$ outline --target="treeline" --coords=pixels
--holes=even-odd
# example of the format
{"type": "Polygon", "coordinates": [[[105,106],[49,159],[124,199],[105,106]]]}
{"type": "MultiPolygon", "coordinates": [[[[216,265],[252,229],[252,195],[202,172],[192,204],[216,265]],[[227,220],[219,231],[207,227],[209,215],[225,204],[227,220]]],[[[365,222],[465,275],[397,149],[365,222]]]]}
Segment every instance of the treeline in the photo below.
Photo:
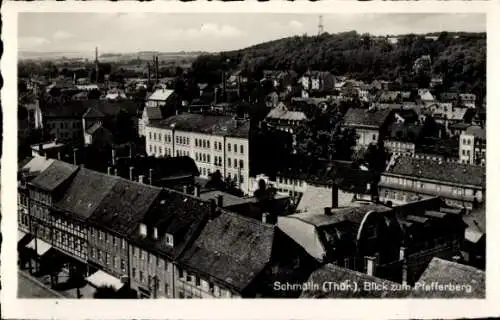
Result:
{"type": "Polygon", "coordinates": [[[411,35],[398,36],[398,43],[393,43],[387,38],[371,36],[367,34],[359,34],[353,31],[335,34],[325,33],[319,36],[296,36],[264,43],[240,50],[211,55],[202,55],[192,64],[192,73],[204,81],[220,81],[220,70],[238,68],[243,70],[247,75],[258,78],[265,69],[292,69],[300,73],[310,70],[330,71],[335,75],[345,75],[362,81],[383,80],[398,80],[409,82],[414,80],[413,65],[416,59],[424,55],[429,55],[432,61],[431,74],[443,77],[443,90],[473,92],[481,97],[485,96],[486,54],[486,33],[446,33],[432,34],[436,39],[422,35],[411,35]]]}

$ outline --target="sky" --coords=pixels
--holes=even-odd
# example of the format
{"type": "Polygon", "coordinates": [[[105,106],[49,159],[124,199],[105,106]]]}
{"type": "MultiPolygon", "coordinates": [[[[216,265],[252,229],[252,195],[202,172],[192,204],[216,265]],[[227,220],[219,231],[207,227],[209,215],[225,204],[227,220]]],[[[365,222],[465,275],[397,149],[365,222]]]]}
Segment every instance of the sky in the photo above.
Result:
{"type": "MultiPolygon", "coordinates": [[[[198,51],[214,52],[239,49],[263,42],[290,36],[307,34],[312,35],[317,34],[319,16],[310,14],[273,14],[240,13],[236,14],[190,13],[41,13],[28,12],[19,14],[18,25],[18,46],[20,51],[55,52],[88,52],[90,56],[97,45],[101,53],[125,53],[143,51],[160,51],[165,52],[198,51]]],[[[433,32],[438,31],[455,31],[486,32],[486,14],[393,14],[326,14],[322,17],[325,32],[334,33],[354,30],[360,33],[368,32],[377,35],[433,32]]]]}

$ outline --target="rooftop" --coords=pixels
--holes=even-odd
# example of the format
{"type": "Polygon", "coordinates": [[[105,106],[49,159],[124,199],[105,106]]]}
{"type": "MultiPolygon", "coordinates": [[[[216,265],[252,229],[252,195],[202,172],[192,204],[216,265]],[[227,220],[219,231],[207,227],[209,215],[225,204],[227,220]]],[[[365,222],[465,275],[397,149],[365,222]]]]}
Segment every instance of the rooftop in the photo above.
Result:
{"type": "Polygon", "coordinates": [[[193,269],[197,270],[223,282],[227,286],[238,292],[243,292],[261,272],[266,267],[270,260],[274,236],[274,227],[252,219],[246,218],[230,212],[223,211],[219,216],[209,222],[193,245],[182,255],[180,262],[193,269]]]}
{"type": "Polygon", "coordinates": [[[485,298],[486,285],[485,282],[485,272],[476,268],[445,260],[438,258],[433,258],[416,284],[411,296],[413,298],[485,298]],[[434,282],[443,285],[451,285],[460,286],[462,290],[443,290],[439,288],[431,287],[434,282]],[[423,287],[428,286],[428,288],[423,287]]]}
{"type": "Polygon", "coordinates": [[[475,138],[479,138],[485,140],[486,140],[486,129],[479,126],[473,125],[467,128],[464,133],[465,134],[474,136],[475,138]]]}
{"type": "Polygon", "coordinates": [[[349,108],[344,117],[344,125],[349,126],[359,126],[370,127],[376,129],[378,129],[385,123],[392,111],[392,109],[380,109],[376,108],[371,110],[358,108],[349,108]]]}
{"type": "Polygon", "coordinates": [[[248,138],[250,127],[250,122],[245,120],[238,120],[228,116],[206,116],[198,114],[184,113],[167,118],[161,121],[150,124],[149,126],[158,128],[167,129],[176,128],[174,130],[195,132],[212,135],[217,135],[244,138],[248,138]]]}
{"type": "Polygon", "coordinates": [[[438,165],[437,166],[435,161],[424,159],[420,159],[411,157],[401,156],[395,160],[394,164],[388,168],[387,173],[395,174],[439,181],[461,185],[470,185],[478,187],[484,187],[486,182],[486,176],[485,167],[466,164],[443,162],[438,165]]]}
{"type": "Polygon", "coordinates": [[[405,297],[410,293],[403,290],[365,290],[365,283],[370,283],[379,287],[385,287],[390,288],[397,284],[393,282],[349,269],[344,268],[331,264],[327,264],[313,272],[306,283],[311,285],[311,286],[302,291],[301,298],[401,298],[405,297]],[[347,284],[347,290],[339,290],[333,287],[329,288],[324,286],[325,283],[339,284],[347,284]],[[314,288],[312,284],[318,286],[318,289],[314,288]]]}
{"type": "Polygon", "coordinates": [[[52,191],[58,187],[63,183],[69,179],[79,168],[78,166],[75,166],[62,161],[54,160],[51,164],[34,179],[31,182],[31,184],[37,187],[47,191],[52,191]]]}
{"type": "Polygon", "coordinates": [[[153,100],[164,101],[168,99],[174,92],[174,90],[166,89],[165,89],[161,88],[163,89],[158,89],[153,92],[148,98],[148,100],[153,100]]]}

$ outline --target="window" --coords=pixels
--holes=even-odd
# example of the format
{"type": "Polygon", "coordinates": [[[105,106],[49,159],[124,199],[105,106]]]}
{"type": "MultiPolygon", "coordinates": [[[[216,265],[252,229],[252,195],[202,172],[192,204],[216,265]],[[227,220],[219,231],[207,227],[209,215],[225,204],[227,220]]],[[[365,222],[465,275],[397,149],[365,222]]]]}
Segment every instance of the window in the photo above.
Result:
{"type": "Polygon", "coordinates": [[[210,142],[211,141],[207,140],[207,148],[210,148],[210,142]]]}
{"type": "Polygon", "coordinates": [[[106,253],[105,260],[105,264],[108,265],[110,264],[110,257],[109,253],[106,253]]]}
{"type": "Polygon", "coordinates": [[[124,259],[120,259],[120,269],[123,271],[121,272],[125,272],[126,268],[124,259]]]}
{"type": "Polygon", "coordinates": [[[462,155],[465,156],[465,150],[462,150],[462,155]]]}
{"type": "Polygon", "coordinates": [[[97,258],[100,262],[102,259],[102,252],[103,251],[99,250],[97,252],[97,258]]]}
{"type": "Polygon", "coordinates": [[[152,140],[152,132],[149,132],[149,139],[152,140]]]}
{"type": "Polygon", "coordinates": [[[228,158],[228,167],[231,168],[231,158],[228,158]]]}
{"type": "Polygon", "coordinates": [[[234,144],[234,149],[233,149],[236,154],[237,151],[237,146],[238,145],[234,144]]]}
{"type": "Polygon", "coordinates": [[[242,145],[240,145],[240,153],[243,154],[244,152],[244,146],[242,145]]]}
{"type": "Polygon", "coordinates": [[[164,287],[164,291],[167,295],[168,294],[169,288],[169,287],[168,283],[165,283],[164,287]]]}
{"type": "Polygon", "coordinates": [[[140,250],[140,258],[141,260],[145,260],[145,251],[141,250],[143,249],[138,249],[140,250]]]}
{"type": "Polygon", "coordinates": [[[190,144],[190,139],[188,136],[186,140],[188,145],[190,144]]]}
{"type": "Polygon", "coordinates": [[[228,144],[228,152],[231,152],[231,144],[228,144]]]}
{"type": "Polygon", "coordinates": [[[165,236],[165,241],[168,246],[173,247],[174,243],[174,240],[173,235],[167,233],[165,236]]]}
{"type": "Polygon", "coordinates": [[[144,282],[144,278],[143,273],[142,271],[139,271],[139,280],[140,282],[144,282]]]}
{"type": "Polygon", "coordinates": [[[140,226],[140,231],[139,229],[140,234],[142,237],[146,237],[147,235],[147,226],[145,224],[141,223],[140,226]]]}
{"type": "Polygon", "coordinates": [[[156,133],[154,133],[153,135],[153,139],[155,142],[157,138],[156,137],[156,133]]]}
{"type": "Polygon", "coordinates": [[[243,160],[239,160],[239,168],[242,169],[243,169],[244,166],[243,165],[244,161],[243,163],[243,160]]]}
{"type": "Polygon", "coordinates": [[[195,276],[195,282],[196,286],[200,286],[201,285],[200,278],[197,276],[195,276]]]}
{"type": "Polygon", "coordinates": [[[237,159],[234,159],[234,168],[237,168],[237,159]]]}
{"type": "Polygon", "coordinates": [[[210,163],[211,159],[210,161],[210,156],[208,153],[207,157],[207,161],[205,162],[210,163]]]}
{"type": "Polygon", "coordinates": [[[135,266],[133,269],[132,267],[132,277],[135,278],[136,278],[137,274],[135,266]]]}
{"type": "Polygon", "coordinates": [[[117,246],[117,242],[116,239],[117,241],[116,237],[112,236],[112,240],[113,246],[117,246]]]}
{"type": "Polygon", "coordinates": [[[199,139],[195,138],[195,147],[198,147],[198,140],[199,139]]]}
{"type": "Polygon", "coordinates": [[[206,148],[206,140],[203,140],[202,143],[202,147],[205,148],[206,148]]]}
{"type": "Polygon", "coordinates": [[[238,176],[240,177],[240,183],[244,183],[244,180],[243,175],[238,176]]]}
{"type": "Polygon", "coordinates": [[[167,134],[164,134],[164,141],[167,142],[167,134]]]}
{"type": "Polygon", "coordinates": [[[91,258],[95,258],[95,248],[92,247],[91,250],[91,258]]]}
{"type": "Polygon", "coordinates": [[[372,140],[375,141],[376,139],[376,134],[373,134],[372,136],[372,140]]]}
{"type": "Polygon", "coordinates": [[[126,243],[125,239],[122,239],[121,241],[122,249],[126,249],[126,243]]]}

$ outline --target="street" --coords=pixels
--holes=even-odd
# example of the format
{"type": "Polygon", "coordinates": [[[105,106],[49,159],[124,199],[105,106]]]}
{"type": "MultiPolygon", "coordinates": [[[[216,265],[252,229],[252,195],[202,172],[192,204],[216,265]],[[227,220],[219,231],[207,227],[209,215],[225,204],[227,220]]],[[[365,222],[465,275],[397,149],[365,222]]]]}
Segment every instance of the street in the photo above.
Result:
{"type": "Polygon", "coordinates": [[[42,284],[25,273],[20,271],[18,274],[18,298],[63,298],[63,296],[58,294],[52,290],[42,285],[42,284]]]}

